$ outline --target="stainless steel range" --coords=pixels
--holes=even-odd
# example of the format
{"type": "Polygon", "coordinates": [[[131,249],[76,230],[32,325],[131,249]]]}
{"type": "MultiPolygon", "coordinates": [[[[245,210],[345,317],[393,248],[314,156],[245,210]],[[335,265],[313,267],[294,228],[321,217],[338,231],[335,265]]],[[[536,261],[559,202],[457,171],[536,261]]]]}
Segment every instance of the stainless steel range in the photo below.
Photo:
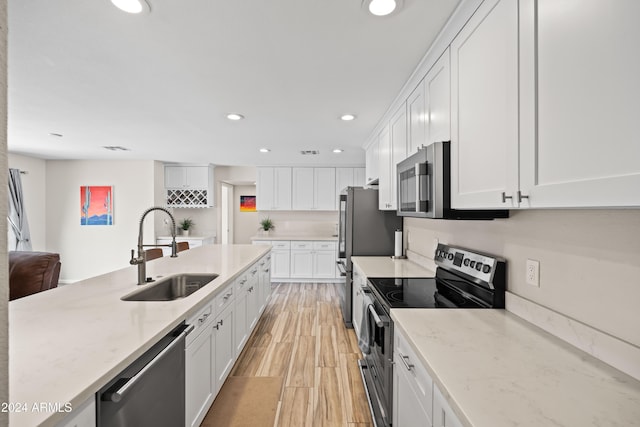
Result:
{"type": "Polygon", "coordinates": [[[435,277],[415,278],[369,278],[365,292],[364,313],[359,339],[359,343],[365,357],[359,363],[368,396],[371,410],[376,426],[391,426],[392,415],[394,326],[390,316],[390,310],[402,308],[470,308],[504,308],[506,281],[506,262],[500,258],[457,247],[439,244],[434,257],[437,267],[435,277]]]}

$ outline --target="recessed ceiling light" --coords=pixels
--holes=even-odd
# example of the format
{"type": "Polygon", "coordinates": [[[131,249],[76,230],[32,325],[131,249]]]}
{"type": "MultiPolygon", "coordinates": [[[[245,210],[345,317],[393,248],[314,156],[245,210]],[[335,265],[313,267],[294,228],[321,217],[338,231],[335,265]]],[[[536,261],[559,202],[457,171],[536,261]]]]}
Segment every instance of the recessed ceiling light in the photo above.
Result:
{"type": "Polygon", "coordinates": [[[355,115],[351,114],[345,114],[341,116],[340,119],[344,121],[351,121],[355,119],[356,117],[355,115]]]}
{"type": "Polygon", "coordinates": [[[240,114],[234,113],[228,113],[226,116],[227,119],[236,121],[244,119],[244,116],[240,114]]]}
{"type": "Polygon", "coordinates": [[[114,5],[123,11],[128,13],[137,14],[143,12],[150,12],[150,7],[146,0],[110,0],[114,5]]]}
{"type": "Polygon", "coordinates": [[[337,148],[333,150],[333,153],[341,153],[345,150],[337,148]]]}
{"type": "Polygon", "coordinates": [[[262,148],[258,150],[262,153],[267,153],[271,151],[271,150],[266,148],[262,148]]]}
{"type": "Polygon", "coordinates": [[[377,16],[384,16],[388,15],[392,13],[399,8],[399,3],[403,0],[363,0],[363,5],[366,5],[370,13],[377,16]]]}

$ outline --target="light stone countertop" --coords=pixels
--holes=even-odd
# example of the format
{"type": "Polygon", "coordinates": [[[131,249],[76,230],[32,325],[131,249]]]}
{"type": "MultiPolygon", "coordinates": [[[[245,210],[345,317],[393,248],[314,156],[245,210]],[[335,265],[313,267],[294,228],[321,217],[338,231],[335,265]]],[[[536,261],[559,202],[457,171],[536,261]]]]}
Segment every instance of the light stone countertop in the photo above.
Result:
{"type": "MultiPolygon", "coordinates": [[[[155,278],[177,273],[216,273],[220,275],[214,281],[184,299],[167,302],[143,302],[121,301],[121,297],[137,289],[137,266],[132,266],[107,274],[9,302],[9,396],[12,403],[26,403],[30,409],[34,403],[71,403],[75,409],[176,326],[195,312],[243,271],[269,251],[269,247],[257,245],[208,245],[181,252],[177,258],[163,257],[147,263],[147,275],[155,278]]],[[[10,414],[10,427],[52,426],[65,417],[66,413],[28,412],[10,414]]]]}
{"type": "Polygon", "coordinates": [[[334,236],[307,234],[272,234],[268,235],[256,235],[250,238],[253,241],[337,241],[338,237],[334,236]]]}
{"type": "MultiPolygon", "coordinates": [[[[215,240],[216,234],[195,234],[186,236],[178,234],[177,233],[176,238],[177,239],[203,239],[214,238],[215,240]]],[[[156,236],[156,240],[159,239],[172,239],[172,235],[158,235],[160,236],[156,236]]]]}
{"type": "Polygon", "coordinates": [[[405,336],[464,426],[471,427],[559,427],[612,426],[627,427],[640,425],[640,382],[600,361],[504,310],[467,310],[391,309],[391,315],[395,328],[405,336]]]}
{"type": "Polygon", "coordinates": [[[406,278],[413,277],[435,277],[435,272],[419,265],[407,259],[394,259],[389,256],[357,256],[351,258],[352,262],[358,267],[366,277],[371,278],[402,277],[406,278]]]}

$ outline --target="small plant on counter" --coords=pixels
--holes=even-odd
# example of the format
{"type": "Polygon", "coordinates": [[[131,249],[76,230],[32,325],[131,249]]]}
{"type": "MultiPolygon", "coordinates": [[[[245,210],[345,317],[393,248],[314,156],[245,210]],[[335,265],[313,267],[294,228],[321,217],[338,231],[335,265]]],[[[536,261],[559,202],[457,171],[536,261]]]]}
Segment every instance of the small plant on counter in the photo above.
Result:
{"type": "Polygon", "coordinates": [[[182,234],[188,234],[189,231],[195,224],[191,218],[184,218],[179,222],[179,226],[178,227],[182,232],[182,234]]]}
{"type": "Polygon", "coordinates": [[[268,217],[263,219],[260,221],[261,228],[260,229],[264,231],[268,231],[275,228],[275,225],[274,225],[272,220],[268,217]]]}

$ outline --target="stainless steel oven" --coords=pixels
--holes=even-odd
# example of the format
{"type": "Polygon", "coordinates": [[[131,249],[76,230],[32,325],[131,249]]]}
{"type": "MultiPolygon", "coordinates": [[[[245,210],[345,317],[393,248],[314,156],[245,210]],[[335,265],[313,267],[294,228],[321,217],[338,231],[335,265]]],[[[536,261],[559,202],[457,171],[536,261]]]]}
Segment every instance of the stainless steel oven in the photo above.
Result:
{"type": "Polygon", "coordinates": [[[483,219],[504,218],[508,217],[509,210],[457,210],[451,208],[451,170],[450,141],[430,143],[430,145],[419,148],[418,152],[397,164],[397,215],[402,216],[447,219],[483,219]]]}
{"type": "Polygon", "coordinates": [[[506,263],[503,259],[457,247],[439,244],[434,257],[437,267],[435,277],[405,278],[400,277],[384,278],[368,278],[363,307],[365,314],[360,330],[359,343],[364,357],[359,362],[361,372],[369,401],[372,416],[377,427],[388,427],[392,425],[393,367],[393,354],[394,326],[390,314],[392,309],[412,308],[439,309],[471,308],[476,309],[504,308],[506,283],[506,263]]]}

